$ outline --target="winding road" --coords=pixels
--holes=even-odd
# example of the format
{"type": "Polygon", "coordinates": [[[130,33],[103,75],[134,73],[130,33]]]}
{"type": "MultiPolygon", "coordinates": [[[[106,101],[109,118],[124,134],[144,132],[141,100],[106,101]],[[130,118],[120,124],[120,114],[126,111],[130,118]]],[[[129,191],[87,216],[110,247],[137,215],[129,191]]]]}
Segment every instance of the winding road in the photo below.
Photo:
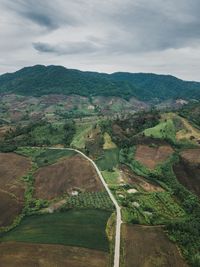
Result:
{"type": "Polygon", "coordinates": [[[51,147],[48,149],[58,149],[75,151],[81,155],[90,162],[94,167],[98,175],[110,197],[116,209],[116,226],[115,243],[114,262],[114,267],[119,267],[120,265],[120,245],[121,227],[121,222],[122,224],[121,215],[121,209],[112,193],[109,188],[104,179],[100,171],[94,161],[87,156],[82,152],[76,149],[70,148],[59,148],[51,147]]]}

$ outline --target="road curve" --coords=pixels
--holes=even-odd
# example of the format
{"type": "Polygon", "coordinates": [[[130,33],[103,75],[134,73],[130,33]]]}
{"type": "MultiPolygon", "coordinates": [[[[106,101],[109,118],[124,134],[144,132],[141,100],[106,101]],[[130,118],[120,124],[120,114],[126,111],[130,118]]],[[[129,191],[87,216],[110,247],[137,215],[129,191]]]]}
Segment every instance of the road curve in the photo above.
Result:
{"type": "Polygon", "coordinates": [[[114,267],[119,267],[120,265],[120,245],[121,227],[121,222],[122,224],[121,215],[121,209],[112,193],[109,188],[104,179],[100,171],[94,161],[87,156],[82,152],[76,149],[70,148],[63,148],[47,147],[50,149],[55,149],[70,150],[74,151],[80,154],[91,163],[94,167],[99,177],[102,182],[112,201],[116,209],[116,226],[115,243],[114,262],[114,267]]]}

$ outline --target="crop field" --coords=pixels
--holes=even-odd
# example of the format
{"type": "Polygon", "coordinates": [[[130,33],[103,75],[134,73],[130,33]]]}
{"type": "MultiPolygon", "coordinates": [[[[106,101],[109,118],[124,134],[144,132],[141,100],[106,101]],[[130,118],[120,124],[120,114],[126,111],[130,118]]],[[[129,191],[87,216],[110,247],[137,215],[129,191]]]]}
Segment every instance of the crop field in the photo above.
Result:
{"type": "Polygon", "coordinates": [[[180,183],[190,190],[198,196],[200,197],[200,168],[187,162],[180,161],[180,162],[174,165],[173,168],[175,174],[180,183]]]}
{"type": "Polygon", "coordinates": [[[110,149],[104,150],[103,155],[99,158],[96,161],[96,163],[101,170],[111,170],[117,166],[119,162],[119,152],[118,148],[113,148],[115,149],[110,149]]]}
{"type": "Polygon", "coordinates": [[[24,195],[25,190],[25,186],[21,178],[21,177],[27,173],[31,166],[31,161],[26,158],[13,153],[0,153],[0,211],[0,226],[6,226],[11,224],[16,216],[19,215],[23,207],[24,195]]]}
{"type": "Polygon", "coordinates": [[[92,192],[101,191],[104,189],[102,184],[94,168],[89,161],[88,161],[81,156],[76,155],[69,158],[64,159],[52,165],[46,166],[38,169],[34,176],[35,176],[35,197],[43,199],[52,199],[56,197],[61,196],[65,193],[70,193],[75,188],[80,189],[78,190],[92,192]]]}
{"type": "Polygon", "coordinates": [[[158,185],[154,183],[149,181],[143,177],[137,175],[126,166],[125,165],[121,165],[120,167],[121,181],[123,181],[123,182],[131,185],[135,185],[143,190],[147,192],[163,192],[164,190],[163,188],[158,185]]]}
{"type": "Polygon", "coordinates": [[[20,266],[21,267],[34,267],[38,266],[43,267],[64,267],[68,266],[73,267],[107,267],[109,258],[108,253],[101,251],[93,250],[84,248],[76,247],[72,247],[60,245],[40,244],[29,243],[15,242],[6,242],[0,244],[0,266],[3,267],[7,266],[12,267],[20,266]]]}
{"type": "Polygon", "coordinates": [[[154,193],[140,193],[132,194],[131,196],[127,196],[126,200],[122,201],[126,201],[128,208],[124,209],[123,214],[125,221],[130,222],[137,222],[141,224],[151,224],[155,225],[158,224],[162,224],[177,219],[182,218],[186,215],[184,211],[175,200],[171,197],[169,193],[165,192],[156,192],[154,193]],[[138,203],[136,207],[135,208],[134,203],[138,203]]]}
{"type": "Polygon", "coordinates": [[[61,158],[65,157],[69,157],[74,155],[77,153],[74,151],[58,149],[54,150],[52,149],[42,148],[38,148],[22,147],[24,148],[19,148],[17,149],[17,153],[31,158],[39,167],[52,164],[54,163],[61,158]]]}
{"type": "Polygon", "coordinates": [[[200,164],[200,149],[188,149],[183,151],[182,150],[181,156],[182,158],[192,164],[200,164]]]}
{"type": "Polygon", "coordinates": [[[87,192],[85,193],[81,193],[77,196],[73,196],[67,197],[65,206],[61,209],[78,208],[95,209],[110,210],[110,211],[114,210],[114,207],[112,202],[107,192],[97,192],[89,193],[91,192],[87,192]]]}
{"type": "Polygon", "coordinates": [[[154,169],[158,164],[162,163],[169,158],[169,156],[173,153],[173,149],[169,146],[150,147],[145,145],[138,145],[136,150],[135,159],[145,166],[150,169],[154,169]]]}
{"type": "Polygon", "coordinates": [[[108,211],[92,210],[68,210],[70,211],[59,213],[47,214],[38,216],[36,215],[24,218],[18,227],[15,228],[9,232],[4,234],[0,240],[1,241],[13,241],[33,243],[54,244],[58,244],[81,247],[89,248],[104,251],[106,252],[109,251],[109,243],[107,239],[106,232],[106,225],[109,218],[112,213],[108,211]]]}
{"type": "Polygon", "coordinates": [[[175,244],[170,241],[169,240],[161,227],[149,227],[132,225],[128,225],[124,224],[122,227],[122,237],[123,251],[122,253],[123,257],[121,267],[131,267],[135,266],[140,267],[167,267],[171,266],[176,267],[187,267],[179,253],[179,252],[175,244]]]}
{"type": "Polygon", "coordinates": [[[0,227],[8,226],[9,225],[13,222],[17,215],[19,215],[22,210],[23,206],[23,203],[16,200],[16,198],[8,193],[0,190],[0,227]]]}

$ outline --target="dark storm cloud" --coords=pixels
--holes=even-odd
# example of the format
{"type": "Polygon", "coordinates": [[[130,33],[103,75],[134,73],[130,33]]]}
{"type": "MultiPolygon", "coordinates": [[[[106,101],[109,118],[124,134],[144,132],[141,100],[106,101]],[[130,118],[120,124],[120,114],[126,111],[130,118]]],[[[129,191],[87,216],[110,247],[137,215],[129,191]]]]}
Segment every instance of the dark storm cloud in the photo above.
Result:
{"type": "Polygon", "coordinates": [[[59,44],[53,45],[46,43],[36,42],[38,43],[33,43],[33,47],[39,52],[46,53],[51,53],[59,55],[76,54],[92,53],[96,51],[97,51],[98,47],[93,44],[89,42],[72,42],[64,44],[59,44]]]}

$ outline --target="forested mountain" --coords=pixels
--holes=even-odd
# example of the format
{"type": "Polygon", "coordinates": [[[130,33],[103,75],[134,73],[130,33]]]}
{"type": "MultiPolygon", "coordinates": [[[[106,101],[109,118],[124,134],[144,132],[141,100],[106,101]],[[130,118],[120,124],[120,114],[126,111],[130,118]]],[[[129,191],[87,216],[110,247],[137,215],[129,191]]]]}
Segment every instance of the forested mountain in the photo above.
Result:
{"type": "Polygon", "coordinates": [[[12,93],[24,95],[39,96],[47,94],[63,94],[67,95],[76,94],[84,96],[96,95],[101,96],[118,96],[127,99],[131,97],[135,97],[141,100],[149,101],[156,100],[163,100],[180,98],[189,99],[193,98],[200,99],[200,83],[184,81],[169,75],[162,75],[138,73],[128,73],[122,72],[110,74],[91,72],[85,72],[77,70],[65,68],[61,66],[49,66],[38,65],[31,67],[26,67],[14,73],[4,74],[0,76],[0,93],[12,93]]]}

